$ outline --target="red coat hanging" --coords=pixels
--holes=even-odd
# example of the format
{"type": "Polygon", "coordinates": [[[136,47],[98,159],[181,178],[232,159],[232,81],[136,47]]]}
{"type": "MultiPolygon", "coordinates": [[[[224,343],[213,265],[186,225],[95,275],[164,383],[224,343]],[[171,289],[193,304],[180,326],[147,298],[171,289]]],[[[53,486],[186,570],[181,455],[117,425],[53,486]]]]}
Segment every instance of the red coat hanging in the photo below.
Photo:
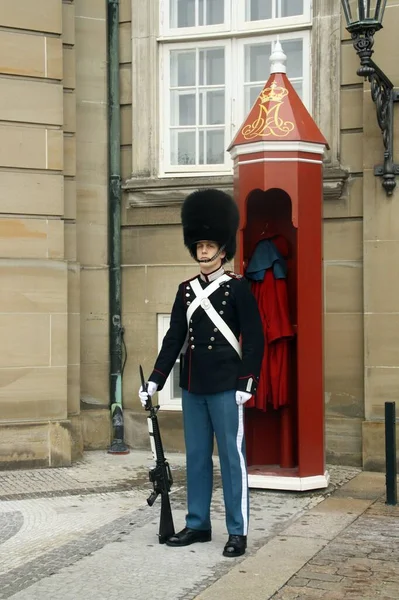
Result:
{"type": "Polygon", "coordinates": [[[266,239],[259,242],[247,267],[246,276],[251,282],[251,288],[259,305],[265,339],[265,347],[259,383],[256,396],[249,400],[246,407],[254,407],[266,411],[268,403],[277,409],[290,403],[289,386],[290,344],[294,334],[289,316],[289,312],[285,261],[275,245],[271,240],[266,239]]]}

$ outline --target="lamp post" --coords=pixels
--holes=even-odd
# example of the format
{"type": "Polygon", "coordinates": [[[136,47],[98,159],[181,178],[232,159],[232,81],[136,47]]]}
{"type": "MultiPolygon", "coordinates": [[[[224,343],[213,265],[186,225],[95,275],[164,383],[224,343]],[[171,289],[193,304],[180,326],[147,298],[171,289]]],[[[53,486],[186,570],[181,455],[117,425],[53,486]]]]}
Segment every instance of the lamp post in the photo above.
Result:
{"type": "Polygon", "coordinates": [[[351,35],[354,47],[360,59],[360,66],[356,73],[368,80],[371,85],[371,95],[376,107],[377,121],[382,133],[384,148],[384,159],[383,164],[375,167],[374,174],[382,177],[382,184],[388,196],[392,195],[396,185],[396,177],[399,173],[399,165],[394,164],[393,157],[393,119],[394,115],[393,104],[399,100],[399,92],[395,90],[392,82],[372,60],[374,40],[374,34],[382,28],[382,22],[387,0],[359,0],[355,2],[348,0],[341,0],[343,10],[347,24],[346,28],[351,35]]]}

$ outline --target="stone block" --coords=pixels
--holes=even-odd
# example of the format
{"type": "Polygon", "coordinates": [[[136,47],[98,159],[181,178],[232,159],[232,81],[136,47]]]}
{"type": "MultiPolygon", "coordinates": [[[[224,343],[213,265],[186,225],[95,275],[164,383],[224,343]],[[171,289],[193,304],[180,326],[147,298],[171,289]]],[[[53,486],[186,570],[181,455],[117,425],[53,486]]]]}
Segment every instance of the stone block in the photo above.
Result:
{"type": "Polygon", "coordinates": [[[49,467],[48,432],[48,424],[32,423],[22,423],[17,425],[0,424],[0,469],[11,468],[15,469],[17,467],[22,468],[49,467]]]}
{"type": "Polygon", "coordinates": [[[60,38],[42,37],[44,36],[2,30],[0,33],[0,53],[3,58],[0,67],[0,73],[7,75],[15,75],[32,77],[48,78],[62,80],[62,44],[60,38]]]}
{"type": "Polygon", "coordinates": [[[59,220],[53,220],[33,218],[29,219],[0,218],[0,255],[4,258],[28,258],[39,259],[43,258],[62,259],[64,255],[63,223],[59,220]]]}
{"type": "MultiPolygon", "coordinates": [[[[363,177],[353,177],[350,182],[348,191],[349,195],[349,216],[354,217],[362,217],[364,212],[363,205],[363,177]]],[[[363,224],[364,227],[364,221],[363,224]]]]}
{"type": "Polygon", "coordinates": [[[57,125],[61,126],[63,121],[63,116],[62,85],[55,83],[46,83],[45,81],[25,80],[0,77],[0,120],[5,122],[7,121],[57,125]]]}
{"type": "Polygon", "coordinates": [[[399,283],[398,278],[389,275],[396,272],[399,259],[399,240],[382,241],[366,241],[364,244],[364,263],[365,267],[364,288],[364,310],[368,313],[396,313],[398,308],[399,283]]]}
{"type": "MultiPolygon", "coordinates": [[[[81,185],[93,185],[108,186],[108,147],[106,143],[83,142],[79,140],[79,131],[77,137],[77,174],[78,196],[81,185]]],[[[79,105],[78,110],[79,113],[79,105]]]]}
{"type": "Polygon", "coordinates": [[[341,122],[340,124],[341,130],[352,129],[361,129],[363,126],[363,87],[359,78],[359,87],[353,88],[345,88],[341,89],[340,101],[341,101],[340,107],[341,113],[341,122]]]}
{"type": "Polygon", "coordinates": [[[60,34],[62,30],[62,19],[63,15],[62,8],[63,8],[61,0],[35,0],[35,3],[30,0],[15,0],[11,1],[3,1],[0,11],[0,22],[2,27],[7,27],[15,29],[21,29],[60,34]]]}
{"type": "Polygon", "coordinates": [[[177,265],[183,262],[189,262],[188,253],[184,246],[181,230],[181,226],[168,226],[150,226],[142,227],[126,228],[122,230],[122,260],[123,264],[148,265],[164,264],[177,265]]]}
{"type": "Polygon", "coordinates": [[[109,403],[109,364],[108,362],[104,364],[87,364],[81,363],[81,399],[82,403],[81,406],[85,406],[86,408],[107,407],[109,403]]]}
{"type": "Polygon", "coordinates": [[[77,257],[77,234],[76,229],[77,227],[75,222],[64,221],[64,243],[65,247],[64,251],[66,260],[75,262],[77,257]]]}
{"type": "Polygon", "coordinates": [[[84,449],[83,446],[83,441],[82,424],[80,415],[71,415],[69,418],[71,426],[70,425],[71,441],[71,461],[74,462],[82,458],[84,449]]]}
{"type": "Polygon", "coordinates": [[[0,368],[0,404],[3,421],[34,420],[48,420],[67,419],[67,367],[41,367],[37,368],[26,366],[18,368],[0,368]]]}
{"type": "MultiPolygon", "coordinates": [[[[79,104],[81,100],[99,102],[107,102],[107,87],[106,24],[105,19],[98,18],[76,18],[76,47],[79,57],[77,64],[77,78],[79,83],[77,91],[79,104]]],[[[77,6],[76,13],[82,9],[77,6]]]]}
{"type": "MultiPolygon", "coordinates": [[[[383,422],[364,421],[362,429],[363,451],[363,470],[380,472],[385,470],[385,431],[383,422]]],[[[396,438],[399,439],[399,423],[397,423],[396,430],[396,438]]],[[[399,455],[397,466],[399,473],[399,455]]]]}
{"type": "Polygon", "coordinates": [[[132,175],[132,146],[130,145],[121,147],[121,175],[122,179],[126,179],[132,175]]]}
{"type": "Polygon", "coordinates": [[[63,96],[63,105],[64,109],[63,118],[63,128],[64,132],[69,133],[76,133],[76,93],[69,90],[65,90],[63,96]]]}
{"type": "Polygon", "coordinates": [[[399,240],[399,208],[397,203],[388,201],[384,190],[381,184],[381,178],[374,176],[373,170],[370,169],[365,171],[364,176],[365,180],[364,199],[364,239],[370,241],[399,240]]]}
{"type": "Polygon", "coordinates": [[[81,411],[81,416],[83,440],[84,450],[96,450],[105,449],[109,447],[111,440],[111,421],[109,409],[91,409],[81,411]]]}
{"type": "Polygon", "coordinates": [[[62,40],[64,44],[74,45],[75,41],[75,5],[68,3],[62,3],[62,40]]]}
{"type": "Polygon", "coordinates": [[[132,36],[132,30],[130,22],[125,22],[120,24],[119,29],[119,59],[120,63],[132,63],[132,44],[131,40],[132,36]]]}
{"type": "MultiPolygon", "coordinates": [[[[80,410],[80,365],[68,365],[67,370],[67,383],[68,387],[67,392],[67,400],[68,416],[79,414],[80,410]]],[[[83,449],[83,438],[82,440],[82,451],[83,449]]]]}
{"type": "Polygon", "coordinates": [[[324,265],[325,287],[325,308],[326,312],[339,313],[361,313],[363,310],[363,266],[362,262],[350,261],[343,261],[338,264],[330,264],[326,261],[324,265]]]}
{"type": "Polygon", "coordinates": [[[65,214],[64,212],[65,219],[76,220],[76,182],[75,178],[65,177],[64,180],[64,196],[65,214]]]}
{"type": "Polygon", "coordinates": [[[4,313],[0,315],[0,335],[2,342],[0,346],[0,368],[37,367],[46,367],[50,364],[51,350],[50,351],[51,332],[50,315],[42,314],[11,314],[4,313]]]}
{"type": "Polygon", "coordinates": [[[362,465],[362,423],[363,419],[357,418],[347,418],[331,416],[327,414],[325,423],[326,447],[326,459],[328,463],[359,467],[362,465]]]}
{"type": "Polygon", "coordinates": [[[68,268],[67,276],[68,280],[68,314],[80,314],[80,266],[77,264],[68,263],[68,268]]]}
{"type": "Polygon", "coordinates": [[[4,259],[0,259],[0,278],[2,282],[0,289],[0,313],[23,313],[33,314],[38,313],[67,313],[67,265],[63,262],[43,260],[31,261],[4,259]]]}
{"type": "Polygon", "coordinates": [[[357,219],[349,219],[345,220],[333,220],[324,222],[324,261],[342,261],[361,262],[363,259],[363,250],[362,221],[357,219]]]}
{"type": "Polygon", "coordinates": [[[121,0],[120,3],[120,13],[119,18],[120,16],[120,22],[124,22],[131,21],[131,0],[121,0]]]}
{"type": "MultiPolygon", "coordinates": [[[[141,266],[139,267],[127,267],[123,268],[122,282],[122,290],[123,306],[134,307],[134,312],[141,313],[151,313],[154,315],[158,313],[170,313],[177,292],[178,286],[182,281],[187,280],[196,274],[198,270],[194,263],[192,267],[188,266],[171,265],[166,268],[162,267],[141,266]]],[[[132,308],[127,309],[123,309],[132,311],[132,308]]]]}
{"type": "MultiPolygon", "coordinates": [[[[370,421],[379,421],[384,420],[385,402],[398,402],[399,376],[399,366],[391,368],[385,367],[366,367],[365,372],[365,395],[366,399],[365,412],[366,419],[370,421]]],[[[399,419],[399,405],[397,409],[399,419]]]]}
{"type": "Polygon", "coordinates": [[[354,49],[352,44],[342,44],[341,47],[341,85],[355,85],[361,83],[361,79],[359,77],[356,72],[359,67],[359,59],[354,49]]]}
{"type": "Polygon", "coordinates": [[[50,314],[50,366],[67,366],[68,346],[68,314],[50,314]]]}
{"type": "Polygon", "coordinates": [[[28,215],[54,215],[61,216],[63,212],[64,200],[63,195],[63,179],[62,175],[48,173],[44,174],[40,173],[30,173],[7,171],[3,170],[0,179],[0,200],[3,213],[21,214],[28,215]]]}
{"type": "MultiPolygon", "coordinates": [[[[182,413],[178,412],[163,412],[158,412],[159,424],[162,434],[162,439],[165,453],[176,452],[185,453],[185,447],[182,420],[182,413]]],[[[142,411],[139,413],[131,410],[124,410],[125,430],[125,441],[132,449],[150,449],[150,445],[146,413],[142,411]]]]}
{"type": "Polygon", "coordinates": [[[363,132],[347,132],[343,131],[341,134],[341,166],[352,173],[361,173],[363,170],[363,132]]]}
{"type": "Polygon", "coordinates": [[[71,134],[65,134],[64,137],[64,172],[65,176],[74,177],[76,174],[76,139],[75,135],[71,134]]]}
{"type": "Polygon", "coordinates": [[[132,110],[130,105],[126,105],[121,107],[121,145],[132,145],[132,110]]]}
{"type": "Polygon", "coordinates": [[[63,155],[62,132],[59,130],[52,130],[37,128],[26,126],[22,127],[7,125],[2,125],[0,129],[2,144],[0,148],[0,166],[5,167],[33,169],[42,169],[57,170],[61,171],[63,167],[63,155]]]}
{"type": "Polygon", "coordinates": [[[49,467],[63,467],[71,465],[71,440],[70,421],[65,421],[63,422],[55,422],[49,423],[49,467]]]}
{"type": "Polygon", "coordinates": [[[45,73],[45,77],[52,79],[63,80],[63,53],[62,40],[59,38],[47,37],[44,38],[45,42],[45,62],[46,68],[45,73]]]}
{"type": "Polygon", "coordinates": [[[121,105],[132,105],[132,74],[131,65],[129,64],[127,65],[121,65],[119,73],[120,79],[120,101],[121,105]]]}
{"type": "Polygon", "coordinates": [[[63,81],[63,88],[74,89],[76,88],[76,58],[75,47],[72,48],[68,47],[63,47],[63,70],[64,74],[63,81]]]}
{"type": "Polygon", "coordinates": [[[60,130],[46,130],[46,169],[62,171],[64,167],[64,153],[63,132],[60,130]]]}
{"type": "Polygon", "coordinates": [[[101,19],[105,20],[106,16],[106,5],[100,1],[100,3],[96,0],[75,0],[75,13],[77,18],[82,17],[86,19],[101,19]]]}
{"type": "Polygon", "coordinates": [[[325,386],[326,412],[331,415],[349,417],[363,417],[364,388],[363,341],[363,314],[352,314],[326,313],[325,318],[325,332],[324,341],[325,363],[325,386]]]}
{"type": "Polygon", "coordinates": [[[399,314],[381,314],[376,313],[364,315],[365,366],[370,367],[382,366],[389,367],[397,367],[399,364],[399,347],[398,343],[399,331],[399,314]]]}

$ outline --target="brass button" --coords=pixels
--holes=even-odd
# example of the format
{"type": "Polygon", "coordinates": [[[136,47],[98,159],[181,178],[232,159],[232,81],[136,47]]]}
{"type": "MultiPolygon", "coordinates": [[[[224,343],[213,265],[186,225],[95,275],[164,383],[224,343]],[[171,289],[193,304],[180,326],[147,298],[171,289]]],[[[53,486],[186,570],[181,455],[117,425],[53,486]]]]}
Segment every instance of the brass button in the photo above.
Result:
{"type": "Polygon", "coordinates": [[[226,305],[228,303],[226,301],[222,301],[222,305],[226,305]]]}
{"type": "Polygon", "coordinates": [[[188,330],[191,332],[194,330],[191,328],[188,330]]]}
{"type": "Polygon", "coordinates": [[[190,290],[190,286],[186,286],[186,290],[190,290]]]}
{"type": "Polygon", "coordinates": [[[190,294],[188,293],[186,293],[186,297],[190,297],[190,294]]]}
{"type": "Polygon", "coordinates": [[[190,337],[190,341],[193,341],[194,339],[194,337],[190,337]]]}
{"type": "Polygon", "coordinates": [[[189,301],[187,301],[186,304],[189,305],[192,303],[189,301]]]}
{"type": "Polygon", "coordinates": [[[214,332],[218,332],[218,328],[215,327],[214,330],[214,332]]]}
{"type": "Polygon", "coordinates": [[[195,345],[191,345],[191,349],[194,349],[195,347],[195,345]]]}
{"type": "Polygon", "coordinates": [[[208,350],[212,350],[212,346],[210,344],[208,347],[208,350]]]}
{"type": "Polygon", "coordinates": [[[214,342],[216,340],[214,339],[216,338],[212,337],[211,336],[210,341],[214,342]]]}
{"type": "Polygon", "coordinates": [[[225,296],[229,296],[229,292],[227,290],[225,293],[225,296]]]}
{"type": "Polygon", "coordinates": [[[222,312],[221,310],[219,314],[223,315],[224,313],[223,309],[222,312]]]}

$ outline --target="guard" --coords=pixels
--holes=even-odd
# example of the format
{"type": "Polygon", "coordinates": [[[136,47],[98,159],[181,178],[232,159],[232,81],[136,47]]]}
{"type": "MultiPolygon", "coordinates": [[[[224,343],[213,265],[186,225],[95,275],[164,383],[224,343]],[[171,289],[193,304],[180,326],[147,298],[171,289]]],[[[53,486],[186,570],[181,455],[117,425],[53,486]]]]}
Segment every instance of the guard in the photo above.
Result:
{"type": "MultiPolygon", "coordinates": [[[[224,270],[223,265],[234,257],[239,219],[237,206],[230,196],[215,188],[193,192],[184,201],[181,213],[185,245],[200,267],[199,275],[179,285],[171,316],[170,326],[148,382],[147,392],[151,395],[162,389],[180,353],[181,357],[180,385],[182,389],[183,417],[187,464],[187,504],[186,527],[166,542],[170,546],[186,546],[196,542],[207,542],[211,540],[211,525],[210,510],[213,482],[213,443],[216,436],[221,469],[227,528],[229,536],[223,552],[223,556],[232,557],[243,555],[246,549],[249,513],[249,503],[244,435],[243,411],[245,402],[255,393],[259,379],[264,346],[261,320],[256,301],[245,279],[238,275],[224,270]]],[[[147,396],[140,387],[139,395],[144,404],[147,396]]]]}

